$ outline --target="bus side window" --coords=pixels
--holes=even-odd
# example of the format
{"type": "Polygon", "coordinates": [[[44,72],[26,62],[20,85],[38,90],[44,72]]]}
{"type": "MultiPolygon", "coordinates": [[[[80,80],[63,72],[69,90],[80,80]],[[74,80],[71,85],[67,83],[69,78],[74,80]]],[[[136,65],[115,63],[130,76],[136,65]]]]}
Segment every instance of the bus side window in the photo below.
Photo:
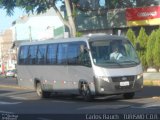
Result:
{"type": "Polygon", "coordinates": [[[47,45],[40,45],[38,46],[37,59],[37,64],[41,64],[39,65],[44,64],[45,64],[46,52],[47,45]]]}
{"type": "Polygon", "coordinates": [[[89,53],[86,48],[86,45],[80,45],[80,49],[79,58],[79,63],[84,66],[91,67],[91,63],[89,55],[89,53]]]}
{"type": "Polygon", "coordinates": [[[28,61],[28,64],[32,65],[36,64],[36,58],[37,50],[37,46],[35,45],[33,45],[29,47],[28,61]]]}
{"type": "Polygon", "coordinates": [[[62,65],[67,64],[67,52],[68,44],[64,43],[58,45],[57,59],[57,64],[62,65]]]}
{"type": "Polygon", "coordinates": [[[70,43],[68,47],[67,55],[68,59],[67,57],[68,61],[68,65],[77,65],[78,63],[78,56],[79,44],[75,43],[70,43]]]}
{"type": "Polygon", "coordinates": [[[26,46],[22,46],[20,49],[19,57],[19,61],[18,62],[20,65],[27,64],[28,58],[28,48],[30,47],[26,46]]]}
{"type": "Polygon", "coordinates": [[[49,44],[47,49],[47,53],[46,62],[48,64],[56,64],[56,58],[57,48],[57,44],[49,44]]]}

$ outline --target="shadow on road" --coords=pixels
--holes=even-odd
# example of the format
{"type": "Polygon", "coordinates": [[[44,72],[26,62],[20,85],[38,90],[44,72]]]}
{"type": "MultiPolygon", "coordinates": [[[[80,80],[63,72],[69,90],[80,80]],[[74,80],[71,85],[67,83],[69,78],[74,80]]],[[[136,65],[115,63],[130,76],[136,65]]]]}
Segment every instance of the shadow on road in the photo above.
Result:
{"type": "MultiPolygon", "coordinates": [[[[135,97],[132,99],[129,100],[140,99],[149,98],[160,97],[160,87],[156,86],[146,86],[140,91],[136,92],[135,97]]],[[[111,103],[115,102],[120,101],[118,100],[122,101],[124,100],[122,95],[113,95],[111,96],[95,97],[95,99],[91,102],[100,102],[98,103],[105,102],[113,102],[111,103]]],[[[84,102],[83,98],[81,96],[77,96],[63,95],[52,95],[54,96],[50,96],[52,97],[47,100],[62,100],[71,101],[80,102],[84,102]]]]}
{"type": "MultiPolygon", "coordinates": [[[[140,99],[147,98],[160,97],[160,87],[156,86],[146,86],[140,91],[136,92],[134,99],[140,99]]],[[[53,99],[60,100],[71,100],[79,102],[77,101],[83,101],[82,97],[80,96],[64,95],[56,95],[54,94],[50,97],[52,98],[47,98],[47,100],[55,100],[53,99]]],[[[123,99],[122,95],[114,95],[112,96],[106,96],[100,97],[96,97],[94,101],[97,102],[113,102],[119,100],[123,100],[123,99]]],[[[32,95],[32,93],[36,94],[36,92],[35,91],[27,90],[17,90],[19,89],[15,90],[18,92],[14,93],[11,89],[10,91],[8,90],[0,90],[0,94],[2,94],[9,93],[13,95],[29,94],[31,93],[32,95]]],[[[46,100],[45,98],[44,100],[46,100]]]]}
{"type": "Polygon", "coordinates": [[[160,86],[145,86],[142,90],[142,91],[137,92],[136,97],[137,98],[149,98],[156,97],[160,97],[160,86]]]}
{"type": "Polygon", "coordinates": [[[3,90],[0,90],[0,94],[11,93],[14,91],[3,90]]]}
{"type": "MultiPolygon", "coordinates": [[[[5,97],[3,100],[15,103],[16,102],[20,102],[20,103],[16,105],[16,110],[13,106],[9,106],[5,109],[10,111],[28,113],[36,113],[34,112],[41,113],[43,112],[48,113],[73,113],[71,114],[78,113],[106,113],[107,111],[112,113],[113,112],[123,113],[132,112],[146,112],[146,110],[150,109],[153,111],[154,109],[156,113],[160,108],[160,102],[159,104],[155,103],[160,100],[154,99],[148,99],[156,96],[160,96],[159,87],[144,87],[143,91],[137,92],[137,93],[134,99],[127,99],[129,100],[124,99],[121,95],[109,97],[99,97],[94,100],[95,101],[89,102],[85,102],[79,95],[78,97],[67,95],[55,95],[50,98],[46,99],[40,99],[34,95],[36,95],[36,93],[32,91],[15,90],[19,93],[10,92],[13,93],[8,96],[3,96],[5,97]],[[28,99],[21,99],[21,97],[25,97],[28,99]],[[36,99],[32,99],[32,97],[36,97],[36,99]]],[[[0,90],[0,94],[6,91],[0,90]]]]}

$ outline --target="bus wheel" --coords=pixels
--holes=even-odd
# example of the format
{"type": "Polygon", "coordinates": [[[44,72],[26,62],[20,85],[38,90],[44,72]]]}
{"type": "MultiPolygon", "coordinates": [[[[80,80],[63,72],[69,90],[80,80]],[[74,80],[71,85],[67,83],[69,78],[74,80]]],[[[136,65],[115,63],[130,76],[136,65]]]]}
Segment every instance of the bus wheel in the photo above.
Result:
{"type": "Polygon", "coordinates": [[[93,97],[92,98],[91,92],[88,85],[89,84],[83,83],[81,85],[81,94],[84,100],[87,101],[92,101],[93,97]]]}
{"type": "Polygon", "coordinates": [[[39,97],[42,98],[49,98],[50,96],[50,92],[46,92],[42,90],[42,87],[40,82],[39,81],[36,85],[36,91],[39,97]]]}
{"type": "Polygon", "coordinates": [[[124,93],[123,96],[124,99],[132,99],[135,95],[135,93],[133,92],[129,93],[124,93]]]}

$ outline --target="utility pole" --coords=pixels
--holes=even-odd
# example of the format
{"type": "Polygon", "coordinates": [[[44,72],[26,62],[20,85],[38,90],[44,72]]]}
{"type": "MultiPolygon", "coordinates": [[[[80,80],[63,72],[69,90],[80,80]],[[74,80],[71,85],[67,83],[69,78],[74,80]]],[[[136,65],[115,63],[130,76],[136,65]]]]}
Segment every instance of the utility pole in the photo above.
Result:
{"type": "Polygon", "coordinates": [[[31,26],[29,26],[29,39],[31,43],[32,41],[32,37],[31,30],[31,26]]]}
{"type": "Polygon", "coordinates": [[[15,46],[15,54],[14,52],[15,56],[15,61],[14,59],[15,69],[16,67],[17,61],[16,57],[17,59],[18,51],[17,53],[18,49],[18,46],[16,45],[17,39],[17,30],[15,26],[15,42],[14,40],[15,46]]]}
{"type": "Polygon", "coordinates": [[[15,26],[15,41],[17,41],[17,30],[15,26]]]}

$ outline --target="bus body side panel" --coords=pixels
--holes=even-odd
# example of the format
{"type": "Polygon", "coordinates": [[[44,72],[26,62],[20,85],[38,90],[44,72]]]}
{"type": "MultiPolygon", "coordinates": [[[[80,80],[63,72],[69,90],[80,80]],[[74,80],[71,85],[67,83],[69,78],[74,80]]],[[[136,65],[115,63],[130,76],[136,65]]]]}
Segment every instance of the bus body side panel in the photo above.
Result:
{"type": "Polygon", "coordinates": [[[65,91],[69,88],[66,85],[67,82],[69,78],[68,77],[68,69],[66,65],[60,65],[55,66],[49,65],[39,65],[41,66],[36,65],[32,66],[26,65],[25,67],[23,66],[17,66],[18,68],[18,75],[19,79],[18,82],[20,86],[24,86],[28,88],[34,88],[34,82],[35,80],[39,80],[41,82],[42,86],[45,91],[65,91]]]}
{"type": "Polygon", "coordinates": [[[95,94],[95,90],[93,78],[93,71],[92,67],[80,66],[76,66],[58,65],[42,65],[40,66],[36,65],[32,66],[26,65],[24,68],[24,65],[17,65],[18,71],[18,84],[21,86],[29,88],[34,89],[34,82],[35,80],[39,80],[43,86],[43,90],[48,91],[58,92],[75,94],[79,94],[79,81],[83,81],[87,82],[89,86],[92,93],[93,94],[95,94]]]}
{"type": "Polygon", "coordinates": [[[31,72],[32,72],[34,71],[30,71],[29,66],[23,65],[17,65],[17,70],[18,76],[17,74],[18,78],[18,85],[22,87],[31,88],[29,89],[34,89],[34,82],[31,77],[31,72]]]}
{"type": "Polygon", "coordinates": [[[70,90],[76,94],[78,93],[79,95],[79,90],[78,86],[79,87],[78,85],[80,81],[84,81],[84,82],[88,83],[90,89],[93,95],[94,93],[95,95],[95,88],[93,84],[94,83],[93,78],[93,71],[92,67],[80,66],[68,66],[69,75],[70,79],[71,80],[73,84],[71,85],[74,87],[69,87],[74,89],[72,90],[70,90]]]}

